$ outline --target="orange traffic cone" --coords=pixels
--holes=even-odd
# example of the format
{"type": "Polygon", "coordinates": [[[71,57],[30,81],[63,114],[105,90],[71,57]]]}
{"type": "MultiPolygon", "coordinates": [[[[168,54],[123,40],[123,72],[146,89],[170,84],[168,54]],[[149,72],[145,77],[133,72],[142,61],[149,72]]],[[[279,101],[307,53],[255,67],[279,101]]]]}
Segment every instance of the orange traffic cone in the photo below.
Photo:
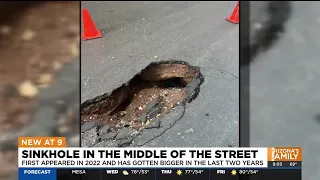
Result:
{"type": "Polygon", "coordinates": [[[227,20],[235,24],[238,24],[239,22],[239,2],[237,2],[237,3],[231,15],[231,16],[226,19],[227,20]]]}
{"type": "Polygon", "coordinates": [[[102,37],[101,31],[97,29],[87,9],[83,9],[82,11],[83,27],[84,31],[82,35],[82,39],[85,40],[93,39],[102,37]]]}

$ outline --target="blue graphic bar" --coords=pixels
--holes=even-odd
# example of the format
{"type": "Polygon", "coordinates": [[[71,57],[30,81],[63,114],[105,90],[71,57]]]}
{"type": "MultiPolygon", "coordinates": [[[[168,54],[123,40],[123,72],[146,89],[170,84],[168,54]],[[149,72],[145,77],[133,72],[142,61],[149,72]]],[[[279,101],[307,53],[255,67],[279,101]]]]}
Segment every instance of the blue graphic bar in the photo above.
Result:
{"type": "Polygon", "coordinates": [[[18,171],[18,179],[21,180],[56,180],[56,168],[19,168],[18,171]]]}
{"type": "Polygon", "coordinates": [[[122,180],[136,179],[143,180],[174,180],[185,179],[210,180],[231,180],[238,179],[234,177],[244,177],[244,179],[249,178],[253,180],[287,179],[294,180],[301,180],[301,169],[286,169],[282,168],[281,170],[277,169],[262,168],[258,169],[225,169],[223,168],[219,169],[213,168],[215,169],[186,169],[184,168],[166,169],[99,169],[91,168],[81,169],[59,168],[61,169],[51,168],[19,168],[19,180],[115,180],[113,179],[122,180]]]}

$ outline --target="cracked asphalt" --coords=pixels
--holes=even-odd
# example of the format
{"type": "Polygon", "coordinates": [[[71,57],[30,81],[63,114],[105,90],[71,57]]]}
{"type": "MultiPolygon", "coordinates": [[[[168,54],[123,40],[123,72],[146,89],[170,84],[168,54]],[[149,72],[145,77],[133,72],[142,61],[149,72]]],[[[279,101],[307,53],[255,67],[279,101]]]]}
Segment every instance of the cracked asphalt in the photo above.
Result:
{"type": "Polygon", "coordinates": [[[224,19],[231,14],[236,2],[148,2],[144,1],[134,2],[91,2],[82,2],[82,8],[87,8],[96,24],[103,34],[102,38],[82,42],[81,47],[81,102],[111,91],[129,80],[149,64],[154,61],[172,59],[186,61],[192,65],[200,67],[205,80],[200,89],[200,93],[196,99],[186,106],[185,110],[177,108],[163,119],[166,130],[151,129],[143,133],[134,140],[133,146],[164,147],[206,147],[229,146],[238,146],[239,130],[239,26],[224,19]],[[178,120],[179,114],[184,112],[184,117],[178,120]],[[158,56],[157,60],[153,56],[158,56]]]}
{"type": "Polygon", "coordinates": [[[319,59],[320,55],[319,47],[320,38],[318,34],[320,25],[320,16],[318,12],[320,7],[320,2],[298,2],[293,2],[293,13],[287,25],[287,31],[277,44],[267,52],[260,55],[256,61],[251,66],[251,92],[250,100],[251,112],[251,146],[299,146],[303,148],[303,179],[310,180],[318,180],[320,176],[320,158],[319,154],[320,148],[320,111],[319,107],[320,97],[319,85],[320,73],[320,63],[319,59]]]}

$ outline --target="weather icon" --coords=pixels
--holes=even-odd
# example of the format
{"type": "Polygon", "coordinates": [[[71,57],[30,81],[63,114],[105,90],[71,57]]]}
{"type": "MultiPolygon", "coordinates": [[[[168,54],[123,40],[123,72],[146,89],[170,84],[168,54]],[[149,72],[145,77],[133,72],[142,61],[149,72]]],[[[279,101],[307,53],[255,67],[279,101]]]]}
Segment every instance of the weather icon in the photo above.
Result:
{"type": "Polygon", "coordinates": [[[123,172],[122,170],[123,175],[127,176],[128,175],[129,175],[128,171],[124,170],[123,172]]]}
{"type": "Polygon", "coordinates": [[[234,177],[237,173],[237,171],[236,170],[232,170],[231,173],[234,177]]]}
{"type": "Polygon", "coordinates": [[[176,172],[178,176],[181,176],[183,172],[181,170],[177,170],[177,172],[176,172]]]}

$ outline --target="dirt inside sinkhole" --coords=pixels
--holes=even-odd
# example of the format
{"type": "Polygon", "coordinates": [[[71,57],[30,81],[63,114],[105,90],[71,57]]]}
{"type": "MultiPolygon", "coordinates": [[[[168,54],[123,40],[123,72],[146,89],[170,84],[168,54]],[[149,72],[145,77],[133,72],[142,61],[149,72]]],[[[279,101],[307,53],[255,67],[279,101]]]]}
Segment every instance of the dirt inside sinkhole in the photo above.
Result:
{"type": "MultiPolygon", "coordinates": [[[[79,57],[80,11],[80,2],[74,1],[0,1],[0,52],[1,56],[0,75],[0,136],[7,132],[18,130],[32,122],[34,113],[37,96],[41,88],[49,88],[55,78],[55,74],[59,72],[65,64],[70,63],[75,59],[79,57]]],[[[0,151],[0,165],[2,165],[0,172],[0,179],[10,179],[10,176],[17,173],[17,153],[14,149],[13,151],[0,151]]]]}
{"type": "Polygon", "coordinates": [[[168,113],[176,106],[185,102],[187,85],[200,75],[199,69],[182,63],[153,63],[143,70],[127,83],[116,89],[110,94],[106,94],[85,102],[81,106],[81,118],[82,122],[96,122],[108,125],[114,132],[124,127],[129,127],[140,130],[147,126],[153,118],[162,116],[168,113]]]}

